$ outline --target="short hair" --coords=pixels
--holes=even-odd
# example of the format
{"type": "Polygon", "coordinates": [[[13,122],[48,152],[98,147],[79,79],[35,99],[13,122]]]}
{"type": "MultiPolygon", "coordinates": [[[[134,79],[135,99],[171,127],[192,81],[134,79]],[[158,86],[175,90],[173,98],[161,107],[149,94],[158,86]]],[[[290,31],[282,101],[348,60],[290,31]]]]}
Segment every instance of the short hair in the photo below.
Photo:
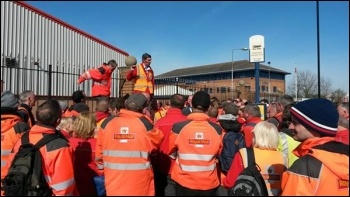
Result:
{"type": "Polygon", "coordinates": [[[116,68],[118,66],[117,62],[113,59],[108,61],[108,65],[112,67],[112,68],[116,68]]]}
{"type": "Polygon", "coordinates": [[[74,91],[72,95],[72,99],[74,103],[81,103],[83,99],[84,101],[85,97],[85,96],[82,90],[76,90],[78,91],[74,91]]]}
{"type": "Polygon", "coordinates": [[[102,99],[100,100],[98,100],[97,103],[96,107],[96,111],[101,112],[108,112],[109,110],[109,105],[108,100],[102,99]]]}
{"type": "Polygon", "coordinates": [[[266,121],[262,121],[255,125],[255,126],[252,132],[253,132],[254,136],[253,137],[253,147],[259,148],[262,149],[267,149],[271,150],[272,149],[277,150],[279,142],[279,134],[276,126],[273,124],[266,121]]]}
{"type": "Polygon", "coordinates": [[[172,108],[176,108],[181,109],[183,108],[186,101],[186,100],[185,96],[184,96],[180,94],[173,94],[170,99],[170,105],[172,108]]]}
{"type": "Polygon", "coordinates": [[[260,107],[259,109],[258,105],[253,104],[249,104],[245,106],[244,111],[245,112],[254,117],[261,117],[260,107]]]}
{"type": "Polygon", "coordinates": [[[146,60],[147,58],[151,58],[151,55],[147,53],[144,53],[142,56],[142,61],[146,60]]]}
{"type": "Polygon", "coordinates": [[[34,95],[34,92],[30,90],[26,90],[22,92],[21,92],[19,96],[19,99],[21,103],[22,103],[28,100],[29,96],[34,95]]]}
{"type": "Polygon", "coordinates": [[[211,100],[211,105],[210,106],[219,108],[220,106],[221,108],[221,104],[219,100],[215,97],[214,96],[211,100]]]}
{"type": "Polygon", "coordinates": [[[85,112],[82,112],[75,118],[73,126],[74,130],[74,137],[83,139],[87,139],[93,137],[95,133],[96,125],[96,118],[94,113],[87,111],[83,111],[85,112]]]}
{"type": "Polygon", "coordinates": [[[46,101],[37,107],[36,114],[37,122],[42,125],[55,127],[58,125],[56,125],[58,121],[62,116],[62,113],[61,108],[58,101],[56,100],[48,100],[46,101]]]}
{"type": "Polygon", "coordinates": [[[125,108],[125,100],[123,98],[117,97],[119,98],[114,98],[110,100],[109,104],[109,108],[113,110],[117,109],[117,111],[120,111],[120,109],[125,108]]]}
{"type": "Polygon", "coordinates": [[[294,98],[292,96],[288,95],[285,95],[281,96],[277,98],[277,102],[284,107],[285,106],[289,104],[293,104],[294,102],[294,98]]]}
{"type": "Polygon", "coordinates": [[[208,110],[208,112],[207,112],[209,117],[217,118],[218,116],[218,107],[212,106],[210,106],[208,110]]]}

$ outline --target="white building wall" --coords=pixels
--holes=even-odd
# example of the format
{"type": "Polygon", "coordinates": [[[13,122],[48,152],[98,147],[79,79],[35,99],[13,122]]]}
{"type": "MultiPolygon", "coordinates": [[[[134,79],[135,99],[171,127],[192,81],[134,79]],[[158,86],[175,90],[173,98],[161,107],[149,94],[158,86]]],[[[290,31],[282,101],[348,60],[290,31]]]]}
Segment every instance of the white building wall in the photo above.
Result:
{"type": "MultiPolygon", "coordinates": [[[[27,4],[23,2],[5,1],[1,1],[1,78],[4,82],[4,90],[9,90],[16,94],[26,90],[33,90],[36,95],[48,95],[48,75],[49,65],[52,65],[52,69],[53,73],[52,77],[51,96],[70,96],[76,90],[80,89],[84,90],[87,96],[91,96],[91,80],[85,82],[79,86],[76,83],[79,75],[86,70],[100,66],[103,62],[107,63],[110,59],[115,59],[120,67],[124,66],[125,59],[129,54],[115,47],[81,31],[27,4]],[[16,64],[15,68],[7,67],[4,61],[6,57],[16,58],[16,64]]],[[[111,96],[118,97],[119,88],[118,69],[113,73],[112,92],[111,96]]]]}

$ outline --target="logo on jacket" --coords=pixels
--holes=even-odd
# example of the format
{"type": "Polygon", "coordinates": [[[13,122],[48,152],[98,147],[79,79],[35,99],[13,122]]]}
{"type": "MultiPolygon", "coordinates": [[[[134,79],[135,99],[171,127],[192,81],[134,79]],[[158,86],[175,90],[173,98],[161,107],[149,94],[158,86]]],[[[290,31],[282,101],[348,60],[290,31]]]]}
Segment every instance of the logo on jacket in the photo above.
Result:
{"type": "Polygon", "coordinates": [[[121,127],[120,129],[120,133],[115,133],[114,135],[114,139],[120,140],[121,143],[126,143],[129,141],[127,140],[133,139],[135,138],[135,134],[131,133],[129,133],[129,127],[121,127]]]}
{"type": "Polygon", "coordinates": [[[195,134],[195,138],[193,139],[189,139],[189,144],[194,144],[196,148],[197,147],[204,147],[204,145],[208,145],[210,144],[210,140],[204,138],[204,133],[202,132],[196,132],[195,134]]]}
{"type": "Polygon", "coordinates": [[[341,189],[348,189],[349,187],[349,181],[348,180],[338,179],[338,188],[341,189]]]}

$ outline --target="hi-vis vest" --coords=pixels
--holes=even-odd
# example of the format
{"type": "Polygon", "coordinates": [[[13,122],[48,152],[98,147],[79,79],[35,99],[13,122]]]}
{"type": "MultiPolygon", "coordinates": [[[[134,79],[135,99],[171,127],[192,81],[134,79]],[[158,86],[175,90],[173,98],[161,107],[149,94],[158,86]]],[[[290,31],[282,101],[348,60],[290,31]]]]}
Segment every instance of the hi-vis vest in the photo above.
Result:
{"type": "MultiPolygon", "coordinates": [[[[281,186],[281,181],[283,172],[287,169],[288,165],[288,160],[286,156],[281,152],[276,150],[264,150],[256,148],[254,148],[255,161],[257,163],[261,170],[260,172],[265,181],[269,195],[270,196],[278,196],[282,193],[281,186]]],[[[247,166],[247,152],[246,148],[243,148],[239,150],[239,151],[242,157],[243,165],[245,169],[247,166]]]]}
{"type": "Polygon", "coordinates": [[[139,64],[137,67],[137,80],[135,81],[134,88],[135,91],[145,92],[147,88],[148,87],[150,94],[152,94],[154,93],[153,86],[153,81],[154,75],[152,70],[151,70],[147,72],[142,64],[139,64]]]}

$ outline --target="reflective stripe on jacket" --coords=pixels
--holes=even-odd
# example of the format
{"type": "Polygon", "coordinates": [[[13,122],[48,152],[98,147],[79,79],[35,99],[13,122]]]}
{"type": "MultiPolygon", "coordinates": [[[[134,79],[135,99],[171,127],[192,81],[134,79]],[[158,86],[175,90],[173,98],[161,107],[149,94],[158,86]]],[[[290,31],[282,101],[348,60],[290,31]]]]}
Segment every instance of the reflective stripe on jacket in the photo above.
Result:
{"type": "Polygon", "coordinates": [[[313,137],[315,138],[310,138],[301,143],[293,152],[299,157],[287,171],[283,173],[282,182],[282,196],[349,196],[349,145],[334,141],[334,138],[330,137],[313,137]]]}
{"type": "Polygon", "coordinates": [[[83,73],[79,78],[79,82],[81,83],[85,81],[86,80],[92,79],[93,80],[92,87],[92,96],[105,96],[109,97],[110,96],[111,82],[111,76],[113,72],[112,68],[106,65],[101,65],[101,66],[97,68],[91,69],[83,73]]]}
{"type": "Polygon", "coordinates": [[[96,161],[99,163],[103,161],[104,172],[105,176],[105,182],[106,192],[108,196],[123,195],[142,196],[155,194],[154,185],[154,176],[149,157],[152,151],[159,149],[159,145],[163,138],[163,133],[159,130],[154,128],[152,123],[151,123],[140,113],[131,111],[121,108],[119,116],[112,119],[105,125],[101,124],[100,132],[104,134],[98,136],[98,142],[100,141],[99,137],[103,135],[102,147],[96,148],[96,161]],[[100,158],[101,154],[97,152],[97,149],[101,150],[102,148],[103,152],[102,158],[100,158]]]}
{"type": "Polygon", "coordinates": [[[134,87],[134,91],[141,92],[146,92],[147,87],[148,89],[150,94],[153,94],[154,92],[153,88],[154,82],[154,74],[152,69],[151,69],[148,71],[147,72],[142,64],[140,64],[136,66],[137,72],[137,77],[135,80],[134,87]]]}
{"type": "Polygon", "coordinates": [[[172,154],[176,157],[176,161],[171,172],[171,178],[179,184],[185,187],[196,190],[206,190],[213,189],[219,186],[220,182],[217,171],[217,157],[222,147],[222,140],[221,136],[222,132],[222,128],[218,125],[209,121],[208,115],[204,113],[192,113],[187,116],[187,121],[177,123],[173,126],[169,141],[169,150],[168,154],[172,154]]]}
{"type": "MultiPolygon", "coordinates": [[[[9,164],[10,158],[9,159],[10,154],[16,143],[23,133],[29,130],[29,126],[25,122],[21,122],[21,119],[18,114],[13,113],[9,114],[4,114],[3,111],[7,109],[2,108],[1,121],[1,178],[5,177],[8,171],[9,164]]],[[[15,112],[15,110],[12,111],[15,112]]]]}
{"type": "MultiPolygon", "coordinates": [[[[40,149],[43,159],[43,172],[45,177],[55,196],[72,196],[75,185],[73,165],[73,151],[66,140],[62,138],[60,138],[51,141],[40,149]]],[[[55,132],[54,128],[47,127],[38,125],[34,125],[29,132],[29,143],[35,144],[46,134],[51,134],[55,132]]],[[[10,154],[10,161],[12,161],[19,148],[21,144],[21,140],[18,140],[14,148],[13,153],[10,154]]]]}
{"type": "MultiPolygon", "coordinates": [[[[255,162],[257,163],[261,170],[260,172],[265,181],[269,195],[270,196],[277,196],[281,194],[281,181],[283,172],[287,170],[288,164],[288,160],[286,156],[282,153],[276,150],[263,150],[258,148],[254,148],[255,162]]],[[[247,148],[243,148],[239,150],[239,151],[242,157],[243,164],[244,168],[246,168],[248,163],[247,158],[247,148]]]]}

